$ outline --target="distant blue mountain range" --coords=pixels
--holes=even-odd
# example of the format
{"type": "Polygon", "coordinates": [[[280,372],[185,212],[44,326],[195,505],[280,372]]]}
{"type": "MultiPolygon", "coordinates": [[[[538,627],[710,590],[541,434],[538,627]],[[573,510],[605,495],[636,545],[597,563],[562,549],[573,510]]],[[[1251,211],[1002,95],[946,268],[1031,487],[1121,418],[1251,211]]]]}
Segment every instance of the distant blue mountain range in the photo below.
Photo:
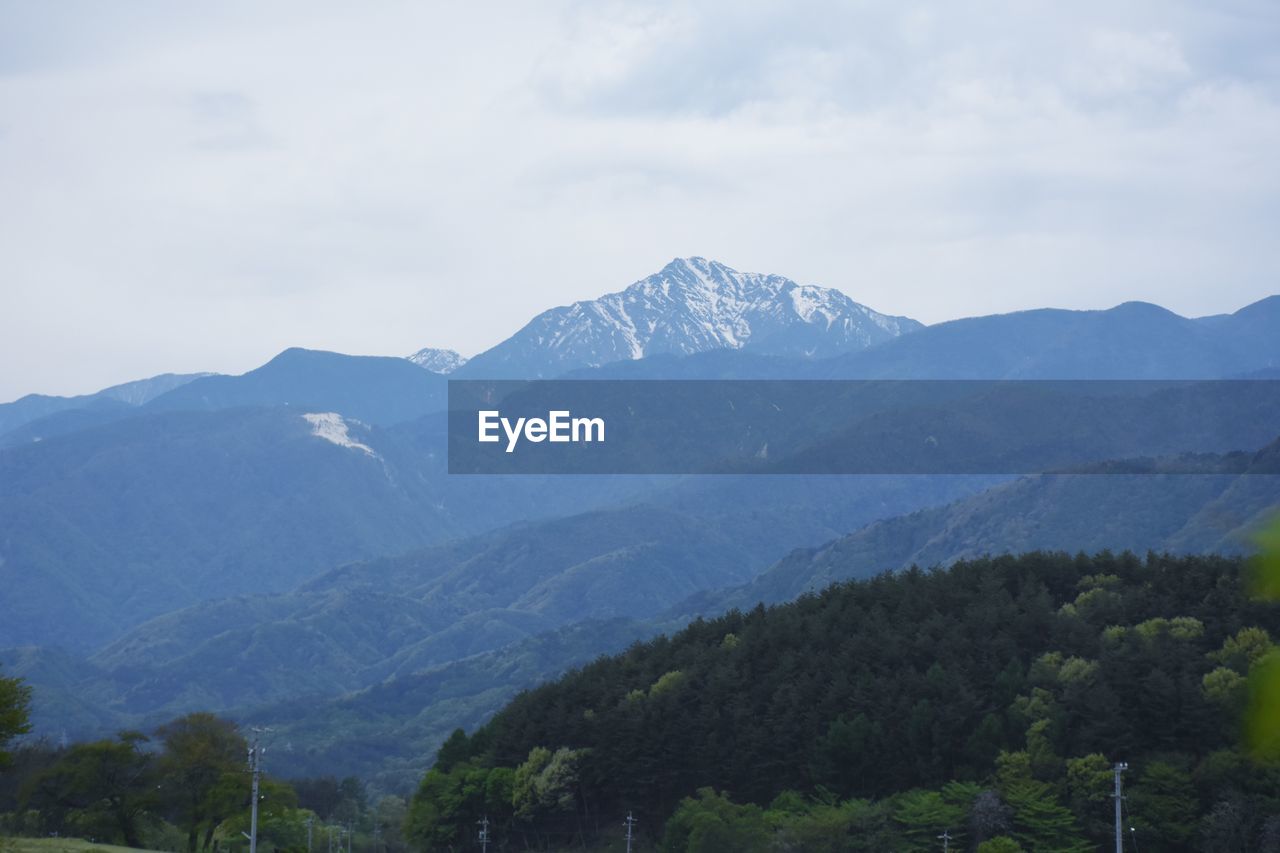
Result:
{"type": "MultiPolygon", "coordinates": [[[[445,377],[685,378],[1202,379],[1280,376],[1280,296],[1225,315],[1188,320],[1152,304],[1128,303],[1103,311],[1038,310],[925,325],[863,307],[839,292],[689,257],[611,295],[544,312],[501,344],[468,360],[428,350],[417,361],[290,349],[243,376],[164,375],[78,398],[29,397],[0,406],[0,578],[4,591],[0,660],[36,683],[37,729],[93,732],[198,707],[243,715],[269,702],[273,723],[321,737],[305,706],[388,678],[422,713],[426,684],[458,691],[449,722],[479,719],[519,685],[701,612],[783,599],[831,580],[926,561],[1022,547],[1147,547],[1198,551],[1246,548],[1248,532],[1280,498],[1271,473],[1276,449],[1254,456],[1280,429],[1257,424],[1248,457],[1221,458],[1213,478],[1117,480],[1093,476],[1064,481],[978,477],[501,478],[445,475],[445,377]],[[226,677],[256,666],[291,668],[291,679],[226,677]]],[[[442,721],[415,735],[426,752],[442,721]]],[[[402,713],[380,731],[410,724],[402,713]]]]}

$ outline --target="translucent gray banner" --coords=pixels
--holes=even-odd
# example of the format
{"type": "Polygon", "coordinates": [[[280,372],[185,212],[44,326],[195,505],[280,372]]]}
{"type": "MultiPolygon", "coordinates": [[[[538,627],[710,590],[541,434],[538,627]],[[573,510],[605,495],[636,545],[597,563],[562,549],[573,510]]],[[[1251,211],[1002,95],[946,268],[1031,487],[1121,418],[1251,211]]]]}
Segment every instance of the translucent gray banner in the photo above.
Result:
{"type": "Polygon", "coordinates": [[[1280,473],[1255,464],[1255,453],[1280,437],[1280,380],[1161,381],[741,380],[570,380],[505,381],[457,380],[449,382],[448,470],[454,474],[1022,474],[1049,471],[1084,473],[1280,473]]]}

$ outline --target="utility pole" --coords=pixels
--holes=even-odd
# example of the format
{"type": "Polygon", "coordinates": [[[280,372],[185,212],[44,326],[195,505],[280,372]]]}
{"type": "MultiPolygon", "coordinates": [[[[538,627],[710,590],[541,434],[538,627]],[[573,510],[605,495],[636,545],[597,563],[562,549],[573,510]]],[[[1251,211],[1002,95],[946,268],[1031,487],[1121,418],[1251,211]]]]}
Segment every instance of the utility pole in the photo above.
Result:
{"type": "Polygon", "coordinates": [[[1113,771],[1114,775],[1114,795],[1115,845],[1115,853],[1123,853],[1122,798],[1123,800],[1121,774],[1128,769],[1128,764],[1124,762],[1119,762],[1114,765],[1113,771]]]}
{"type": "Polygon", "coordinates": [[[944,832],[936,837],[944,842],[944,853],[949,853],[949,844],[951,837],[948,830],[944,830],[944,832]]]}
{"type": "Polygon", "coordinates": [[[308,853],[312,853],[312,830],[314,817],[310,815],[306,819],[307,833],[307,845],[308,853]]]}
{"type": "Polygon", "coordinates": [[[489,833],[489,820],[485,814],[477,823],[481,828],[479,832],[478,839],[482,846],[482,853],[487,853],[487,847],[490,840],[489,833]]]}
{"type": "Polygon", "coordinates": [[[249,839],[250,843],[250,853],[257,853],[257,833],[261,768],[261,761],[264,751],[260,742],[260,736],[266,729],[259,727],[252,728],[253,738],[249,751],[249,761],[252,778],[251,826],[249,839]]]}
{"type": "Polygon", "coordinates": [[[351,853],[354,833],[353,830],[353,821],[349,819],[347,827],[347,853],[351,853]]]}
{"type": "Polygon", "coordinates": [[[636,822],[631,811],[629,811],[625,822],[626,832],[626,849],[627,853],[631,853],[633,841],[633,829],[636,822]]]}

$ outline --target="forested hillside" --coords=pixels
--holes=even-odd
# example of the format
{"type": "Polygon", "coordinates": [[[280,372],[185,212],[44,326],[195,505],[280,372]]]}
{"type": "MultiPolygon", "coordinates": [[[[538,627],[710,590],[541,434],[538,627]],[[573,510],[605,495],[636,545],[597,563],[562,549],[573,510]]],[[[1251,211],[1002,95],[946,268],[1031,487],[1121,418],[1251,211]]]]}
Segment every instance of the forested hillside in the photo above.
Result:
{"type": "Polygon", "coordinates": [[[759,602],[780,603],[843,581],[912,565],[948,565],[960,559],[996,553],[1018,553],[1035,550],[1151,550],[1188,554],[1243,554],[1254,550],[1254,538],[1280,501],[1280,439],[1252,454],[1200,455],[1181,458],[1116,460],[1072,469],[1075,473],[1041,474],[1022,478],[950,504],[878,521],[815,549],[798,549],[741,588],[703,597],[692,603],[692,610],[715,615],[732,607],[749,608],[759,602]],[[1160,473],[1165,467],[1188,469],[1194,461],[1203,472],[1195,475],[1160,473]]]}
{"type": "Polygon", "coordinates": [[[697,622],[675,636],[640,644],[521,696],[470,737],[455,732],[414,798],[408,825],[415,841],[432,850],[470,838],[476,820],[487,814],[504,844],[552,849],[581,843],[607,845],[627,811],[634,812],[647,842],[675,850],[930,850],[945,830],[958,850],[1001,837],[991,849],[1088,850],[1106,842],[1112,825],[1112,763],[1128,761],[1126,820],[1142,850],[1265,850],[1280,844],[1280,771],[1254,762],[1239,745],[1250,667],[1268,653],[1280,631],[1280,606],[1255,601],[1244,591],[1245,562],[1232,558],[1113,555],[1043,553],[962,562],[946,570],[902,572],[836,586],[786,605],[697,622]]]}

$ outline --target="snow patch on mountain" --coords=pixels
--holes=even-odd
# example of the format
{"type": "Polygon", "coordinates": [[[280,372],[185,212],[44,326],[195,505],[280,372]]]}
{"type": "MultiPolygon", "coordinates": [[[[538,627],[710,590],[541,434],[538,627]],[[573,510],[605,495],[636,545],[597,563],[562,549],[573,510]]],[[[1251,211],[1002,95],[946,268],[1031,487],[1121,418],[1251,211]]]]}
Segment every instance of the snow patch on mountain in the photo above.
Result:
{"type": "Polygon", "coordinates": [[[349,432],[349,426],[342,416],[334,412],[309,413],[301,415],[312,427],[312,434],[341,447],[352,449],[362,452],[371,457],[378,458],[378,454],[370,447],[352,438],[349,432]]]}

